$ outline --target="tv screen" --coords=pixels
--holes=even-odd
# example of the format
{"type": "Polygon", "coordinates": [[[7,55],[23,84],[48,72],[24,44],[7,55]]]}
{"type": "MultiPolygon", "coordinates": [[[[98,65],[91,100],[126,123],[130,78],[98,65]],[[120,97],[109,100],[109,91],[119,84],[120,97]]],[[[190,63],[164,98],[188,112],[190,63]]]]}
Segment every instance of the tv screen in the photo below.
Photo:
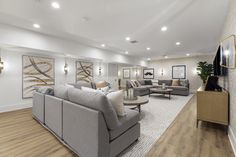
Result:
{"type": "Polygon", "coordinates": [[[221,46],[219,46],[217,50],[217,52],[215,58],[213,62],[214,74],[216,76],[226,76],[227,74],[227,68],[223,67],[220,65],[221,63],[220,64],[221,60],[221,46]]]}

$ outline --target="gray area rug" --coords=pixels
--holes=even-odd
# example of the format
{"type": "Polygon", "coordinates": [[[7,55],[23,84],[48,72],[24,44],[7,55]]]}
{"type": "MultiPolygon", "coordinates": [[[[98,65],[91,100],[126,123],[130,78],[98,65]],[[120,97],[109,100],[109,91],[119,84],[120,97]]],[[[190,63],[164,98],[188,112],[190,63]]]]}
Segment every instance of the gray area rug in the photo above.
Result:
{"type": "Polygon", "coordinates": [[[175,119],[176,117],[182,109],[189,101],[192,97],[193,96],[192,94],[188,96],[172,96],[171,100],[164,98],[160,96],[152,95],[149,99],[149,103],[142,106],[141,121],[140,120],[141,126],[141,137],[140,137],[138,142],[134,144],[124,152],[120,155],[123,157],[144,157],[149,151],[156,142],[165,131],[175,119]]]}

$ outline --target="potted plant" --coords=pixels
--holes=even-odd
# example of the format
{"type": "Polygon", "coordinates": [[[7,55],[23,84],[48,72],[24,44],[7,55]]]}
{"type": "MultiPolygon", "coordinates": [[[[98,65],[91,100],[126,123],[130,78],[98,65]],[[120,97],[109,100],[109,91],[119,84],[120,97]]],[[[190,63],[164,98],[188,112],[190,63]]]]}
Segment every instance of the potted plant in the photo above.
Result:
{"type": "Polygon", "coordinates": [[[208,64],[206,61],[202,62],[200,62],[202,61],[198,62],[197,72],[201,79],[202,79],[203,83],[204,84],[205,84],[208,77],[209,76],[213,73],[213,66],[212,64],[208,64]]]}

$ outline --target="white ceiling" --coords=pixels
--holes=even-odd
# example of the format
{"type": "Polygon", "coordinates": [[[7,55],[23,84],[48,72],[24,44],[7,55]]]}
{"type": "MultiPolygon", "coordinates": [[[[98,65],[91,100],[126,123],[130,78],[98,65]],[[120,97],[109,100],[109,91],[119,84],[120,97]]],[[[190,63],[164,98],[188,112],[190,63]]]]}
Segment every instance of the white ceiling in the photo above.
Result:
{"type": "Polygon", "coordinates": [[[193,54],[198,53],[212,53],[216,48],[219,41],[228,7],[229,0],[56,0],[61,4],[61,9],[57,10],[50,7],[52,0],[0,0],[0,22],[23,28],[32,30],[47,34],[65,38],[70,40],[74,40],[87,45],[98,47],[103,43],[107,45],[106,49],[122,53],[127,50],[130,55],[155,58],[165,55],[184,55],[187,53],[193,54]],[[134,44],[125,41],[126,35],[139,42],[134,44]],[[39,23],[42,27],[37,30],[31,26],[34,23],[39,23]],[[165,32],[161,32],[161,27],[165,25],[169,29],[165,32]],[[182,42],[181,46],[174,45],[177,41],[182,42]],[[146,47],[151,47],[150,51],[146,51],[146,47]]]}

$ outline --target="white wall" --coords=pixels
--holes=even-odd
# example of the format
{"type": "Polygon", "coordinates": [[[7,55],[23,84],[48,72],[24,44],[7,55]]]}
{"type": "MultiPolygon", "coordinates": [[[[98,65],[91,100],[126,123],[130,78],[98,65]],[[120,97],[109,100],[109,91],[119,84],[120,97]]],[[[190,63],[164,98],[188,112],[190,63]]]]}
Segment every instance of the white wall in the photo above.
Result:
{"type": "MultiPolygon", "coordinates": [[[[4,49],[2,49],[1,54],[2,58],[4,62],[4,68],[0,76],[0,112],[29,107],[32,105],[32,99],[22,99],[22,55],[38,55],[32,52],[27,51],[15,51],[4,49]]],[[[67,58],[66,60],[69,67],[69,71],[66,76],[63,69],[65,62],[65,58],[52,55],[52,54],[48,53],[47,55],[40,55],[41,56],[49,57],[55,59],[55,83],[56,85],[68,83],[75,83],[75,76],[76,72],[75,65],[76,60],[67,58]]],[[[102,62],[100,63],[96,61],[91,61],[94,62],[94,81],[97,82],[102,80],[106,80],[111,84],[114,89],[118,89],[117,81],[118,79],[118,65],[116,64],[106,63],[102,62]],[[98,70],[99,65],[102,69],[102,74],[100,77],[98,70]]]]}
{"type": "MultiPolygon", "coordinates": [[[[226,90],[227,88],[230,94],[230,120],[229,137],[234,150],[236,156],[236,69],[229,69],[227,78],[222,79],[224,78],[221,79],[225,81],[224,83],[226,90]]],[[[236,0],[231,0],[230,5],[230,6],[225,24],[222,34],[221,40],[222,40],[231,35],[236,35],[236,6],[236,0]]]]}
{"type": "Polygon", "coordinates": [[[154,68],[154,74],[155,79],[172,79],[172,66],[175,65],[186,65],[186,78],[189,79],[190,83],[190,91],[192,92],[196,92],[196,91],[202,84],[202,82],[200,78],[197,74],[196,67],[197,69],[197,63],[200,61],[207,61],[207,62],[212,64],[213,62],[214,56],[212,55],[208,55],[204,56],[198,56],[182,58],[172,59],[167,59],[154,61],[150,61],[148,64],[148,67],[153,68],[154,68]],[[163,77],[161,74],[162,68],[163,70],[163,77]]]}

